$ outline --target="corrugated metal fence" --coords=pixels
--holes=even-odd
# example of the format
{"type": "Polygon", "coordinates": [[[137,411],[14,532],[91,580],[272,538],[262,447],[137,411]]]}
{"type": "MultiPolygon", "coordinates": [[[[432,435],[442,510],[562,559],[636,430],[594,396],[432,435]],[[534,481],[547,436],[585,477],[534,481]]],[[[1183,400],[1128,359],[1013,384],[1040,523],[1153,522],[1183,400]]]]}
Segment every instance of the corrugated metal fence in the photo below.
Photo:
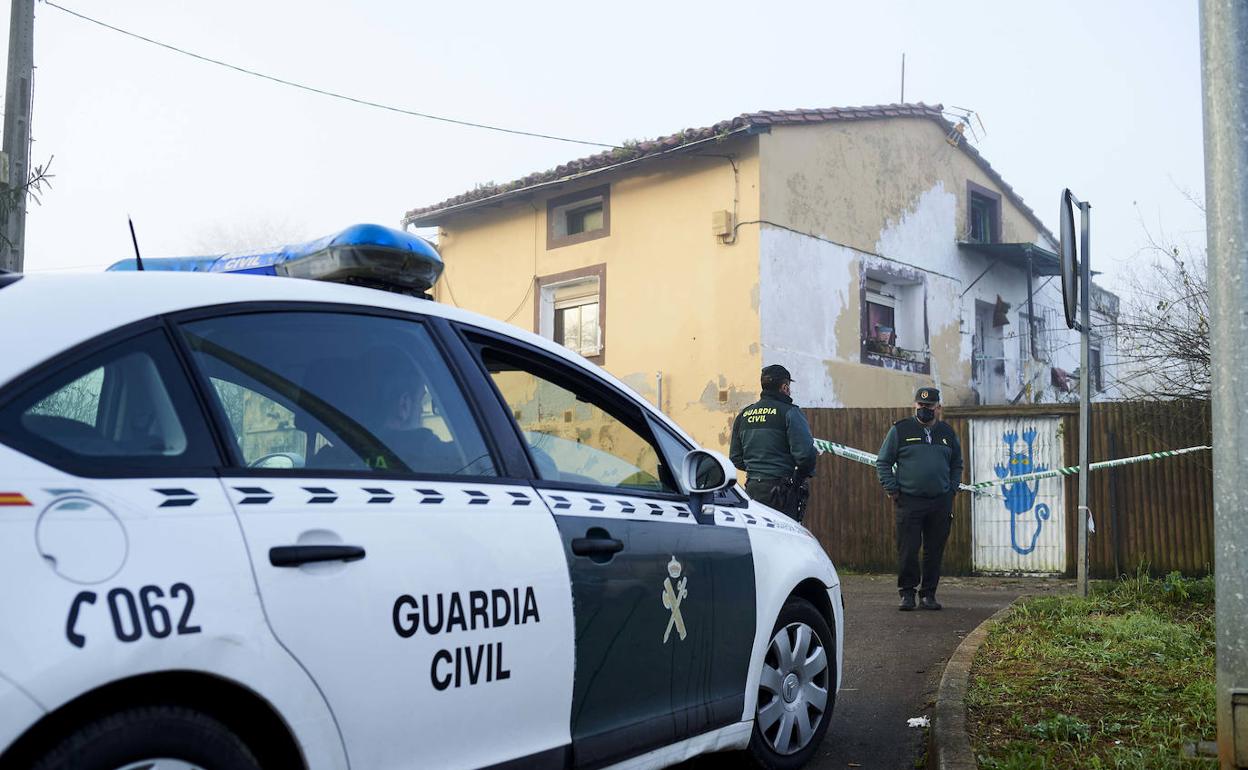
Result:
{"type": "MultiPolygon", "coordinates": [[[[1212,517],[1212,457],[1209,451],[1091,473],[1089,501],[1097,532],[1089,536],[1090,574],[1103,578],[1147,564],[1155,573],[1176,570],[1193,575],[1209,573],[1213,566],[1212,517]]],[[[880,489],[874,468],[826,454],[820,459],[806,522],[839,567],[867,571],[895,570],[895,539],[892,506],[880,489]]],[[[1110,402],[1092,405],[1090,459],[1096,461],[1209,443],[1211,432],[1209,402],[1134,403],[1110,402]]],[[[815,436],[875,453],[892,423],[912,413],[910,408],[805,409],[815,436]]],[[[1003,407],[948,407],[944,415],[963,441],[967,482],[971,473],[971,421],[977,418],[1023,418],[1060,416],[1060,432],[1066,466],[1078,462],[1078,408],[1071,405],[1028,405],[1003,407]]],[[[943,561],[947,575],[974,573],[970,494],[958,495],[953,528],[943,561]]],[[[1066,575],[1074,575],[1077,550],[1077,476],[1065,478],[1066,575]]]]}

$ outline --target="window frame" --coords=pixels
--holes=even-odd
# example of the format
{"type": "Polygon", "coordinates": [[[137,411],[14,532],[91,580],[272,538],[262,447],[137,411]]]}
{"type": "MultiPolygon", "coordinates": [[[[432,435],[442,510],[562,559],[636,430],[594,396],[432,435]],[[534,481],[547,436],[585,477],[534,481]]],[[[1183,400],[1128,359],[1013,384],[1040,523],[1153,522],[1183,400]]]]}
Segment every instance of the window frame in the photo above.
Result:
{"type": "Polygon", "coordinates": [[[1050,331],[1046,323],[1046,316],[1042,309],[1037,308],[1039,312],[1033,315],[1024,310],[1019,311],[1020,332],[1018,336],[1020,341],[1020,361],[1032,361],[1043,364],[1051,364],[1053,356],[1050,331]]]}
{"type": "Polygon", "coordinates": [[[610,205],[610,184],[583,189],[548,199],[546,210],[547,237],[546,250],[551,250],[609,236],[611,228],[610,205]],[[572,234],[564,234],[559,234],[557,225],[562,218],[565,222],[568,212],[585,208],[597,202],[595,199],[600,199],[603,223],[601,228],[572,234]]]}
{"type": "MultiPolygon", "coordinates": [[[[928,294],[925,274],[917,271],[900,271],[878,264],[861,267],[859,285],[860,345],[859,363],[899,371],[925,375],[930,373],[930,332],[927,303],[928,294]],[[915,307],[912,312],[922,312],[923,350],[901,349],[921,354],[922,358],[908,359],[882,353],[874,348],[870,325],[868,304],[882,304],[869,299],[873,295],[886,299],[880,292],[868,289],[868,281],[906,286],[919,286],[922,294],[922,309],[915,307]]],[[[902,297],[895,297],[891,299],[894,319],[894,335],[897,336],[897,316],[909,309],[909,304],[902,297]]]]}
{"type": "Polygon", "coordinates": [[[533,345],[486,329],[457,323],[457,329],[469,348],[478,371],[488,384],[496,406],[505,416],[511,427],[510,434],[519,443],[529,464],[532,485],[536,488],[569,490],[687,502],[688,496],[679,475],[679,462],[684,458],[671,458],[654,433],[653,418],[642,404],[589,371],[533,345]],[[631,421],[618,417],[599,403],[595,404],[651,444],[672,475],[677,491],[671,492],[617,487],[542,479],[519,424],[512,415],[505,399],[493,381],[482,357],[483,350],[496,347],[505,355],[522,359],[556,385],[567,388],[568,383],[578,386],[583,385],[596,399],[609,405],[634,410],[637,419],[631,421]]]}
{"type": "MultiPolygon", "coordinates": [[[[7,410],[52,377],[92,357],[149,333],[159,332],[190,398],[187,411],[177,411],[189,443],[199,434],[209,440],[206,448],[214,462],[208,465],[170,463],[168,468],[147,466],[101,463],[99,458],[84,459],[36,436],[33,442],[23,439],[21,435],[0,437],[0,442],[23,454],[64,472],[86,478],[103,479],[150,478],[215,478],[229,447],[199,388],[196,375],[183,354],[179,340],[164,316],[154,316],[110,330],[71,347],[31,368],[0,389],[0,411],[7,410]],[[198,421],[198,425],[186,424],[186,417],[198,421]]],[[[174,393],[169,393],[176,409],[178,405],[174,393]]],[[[162,382],[167,388],[171,385],[162,378],[162,382]]]]}
{"type": "Polygon", "coordinates": [[[1089,377],[1089,394],[1099,394],[1105,391],[1104,380],[1104,347],[1100,338],[1095,336],[1090,336],[1088,345],[1089,377]],[[1094,353],[1096,361],[1094,366],[1093,359],[1094,353]]]}
{"type": "MultiPolygon", "coordinates": [[[[581,268],[542,276],[535,277],[533,331],[539,336],[561,345],[554,337],[554,320],[552,315],[550,337],[543,333],[542,324],[543,307],[546,303],[544,292],[556,290],[558,286],[592,278],[596,278],[598,282],[597,300],[598,308],[598,353],[584,358],[599,366],[605,366],[607,341],[607,313],[606,302],[607,272],[605,262],[581,268]]],[[[552,312],[557,312],[557,303],[552,296],[551,300],[552,312]]],[[[584,355],[576,351],[571,351],[580,355],[584,355]]]]}
{"type": "Polygon", "coordinates": [[[966,210],[966,240],[970,242],[991,244],[1002,242],[1002,195],[988,188],[968,180],[967,185],[966,210]],[[985,240],[972,238],[972,224],[974,220],[972,202],[977,197],[986,201],[992,205],[989,238],[985,240]]]}
{"type": "Polygon", "coordinates": [[[221,474],[234,477],[379,479],[383,478],[500,484],[528,481],[527,468],[517,463],[515,453],[499,445],[497,420],[481,409],[480,385],[467,375],[462,357],[454,355],[454,344],[448,344],[449,328],[445,319],[435,316],[361,305],[316,302],[269,301],[233,303],[197,308],[170,314],[169,319],[178,347],[192,367],[193,385],[208,403],[208,410],[229,449],[229,461],[219,469],[221,474]],[[206,319],[274,312],[310,312],[381,317],[422,324],[458,386],[474,424],[481,436],[498,475],[487,476],[435,474],[388,470],[384,472],[312,468],[253,468],[248,466],[238,450],[228,438],[233,432],[206,373],[193,364],[192,352],[181,328],[184,324],[206,319]]]}

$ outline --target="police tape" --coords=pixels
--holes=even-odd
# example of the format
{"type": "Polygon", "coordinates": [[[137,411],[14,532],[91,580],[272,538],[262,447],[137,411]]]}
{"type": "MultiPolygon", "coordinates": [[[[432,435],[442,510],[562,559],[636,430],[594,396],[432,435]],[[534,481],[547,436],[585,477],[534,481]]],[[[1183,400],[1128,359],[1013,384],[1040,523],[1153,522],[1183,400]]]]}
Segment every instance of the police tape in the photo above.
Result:
{"type": "MultiPolygon", "coordinates": [[[[971,484],[960,484],[959,489],[979,494],[991,487],[1053,477],[1061,475],[1068,476],[1077,475],[1080,469],[1077,465],[979,482],[971,484]]],[[[1090,471],[1155,460],[1205,450],[1212,450],[1211,446],[1204,445],[1172,450],[1167,450],[1089,464],[1090,471]]],[[[818,453],[831,453],[863,464],[876,465],[877,456],[868,452],[818,438],[813,440],[818,453]]]]}

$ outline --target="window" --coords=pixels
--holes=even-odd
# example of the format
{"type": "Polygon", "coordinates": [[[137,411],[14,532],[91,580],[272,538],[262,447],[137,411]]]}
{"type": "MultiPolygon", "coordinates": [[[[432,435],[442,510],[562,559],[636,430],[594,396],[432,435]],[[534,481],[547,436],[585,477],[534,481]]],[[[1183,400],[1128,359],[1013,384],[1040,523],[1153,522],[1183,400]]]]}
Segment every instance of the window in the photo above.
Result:
{"type": "Polygon", "coordinates": [[[1098,341],[1093,345],[1090,340],[1089,349],[1089,367],[1090,373],[1089,388],[1092,393],[1099,393],[1103,391],[1102,351],[1098,341]]]}
{"type": "Polygon", "coordinates": [[[1046,320],[1042,315],[1033,316],[1019,312],[1019,343],[1020,361],[1034,360],[1048,363],[1052,357],[1052,341],[1047,329],[1046,320]]]}
{"type": "Polygon", "coordinates": [[[676,493],[675,478],[653,440],[650,428],[638,408],[613,402],[585,384],[534,364],[530,356],[510,354],[487,347],[481,358],[519,427],[541,478],[550,481],[624,489],[676,493]]]}
{"type": "Polygon", "coordinates": [[[117,472],[184,472],[189,469],[207,469],[220,464],[205,422],[163,332],[151,331],[116,345],[58,371],[7,406],[0,416],[0,434],[16,447],[50,463],[89,475],[117,472]]]}
{"type": "Polygon", "coordinates": [[[565,215],[566,219],[566,235],[572,235],[592,232],[603,228],[604,212],[603,202],[600,200],[594,203],[581,207],[568,210],[565,215]]]}
{"type": "Polygon", "coordinates": [[[422,323],[396,318],[339,313],[273,312],[229,316],[185,323],[183,329],[197,363],[213,387],[245,464],[249,467],[328,470],[370,473],[494,476],[496,472],[484,440],[454,378],[422,323]]]}
{"type": "Polygon", "coordinates": [[[967,209],[968,213],[967,240],[979,243],[998,243],[1001,238],[1001,222],[1000,195],[972,182],[968,182],[967,209]]]}
{"type": "Polygon", "coordinates": [[[538,301],[535,308],[535,329],[540,335],[556,342],[600,365],[605,363],[604,349],[605,327],[605,264],[538,278],[538,301]]]}
{"type": "Polygon", "coordinates": [[[882,352],[895,346],[897,341],[895,318],[896,298],[887,285],[878,280],[868,279],[866,292],[868,321],[868,339],[878,345],[882,352]]]}
{"type": "Polygon", "coordinates": [[[550,199],[547,204],[547,250],[608,236],[610,232],[610,190],[608,185],[593,188],[550,199]]]}
{"type": "Polygon", "coordinates": [[[585,357],[599,354],[599,332],[598,321],[600,309],[598,279],[590,279],[555,289],[554,300],[554,340],[585,357]]]}
{"type": "Polygon", "coordinates": [[[918,274],[900,274],[872,268],[864,272],[862,279],[862,331],[861,350],[863,363],[925,374],[928,366],[925,286],[918,274]]]}

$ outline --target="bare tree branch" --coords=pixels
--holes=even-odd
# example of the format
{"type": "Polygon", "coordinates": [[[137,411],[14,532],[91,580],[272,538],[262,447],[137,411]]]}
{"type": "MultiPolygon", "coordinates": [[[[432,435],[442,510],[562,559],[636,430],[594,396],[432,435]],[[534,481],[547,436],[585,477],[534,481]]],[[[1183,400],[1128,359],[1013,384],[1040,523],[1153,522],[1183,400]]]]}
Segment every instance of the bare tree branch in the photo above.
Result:
{"type": "MultiPolygon", "coordinates": [[[[16,207],[25,205],[25,200],[27,196],[38,205],[42,204],[41,194],[51,187],[51,181],[55,176],[49,172],[54,155],[45,164],[33,166],[25,183],[14,188],[3,186],[0,190],[0,223],[7,222],[10,214],[16,207]]],[[[13,245],[12,241],[8,238],[5,227],[0,226],[0,246],[9,247],[13,245]]]]}

